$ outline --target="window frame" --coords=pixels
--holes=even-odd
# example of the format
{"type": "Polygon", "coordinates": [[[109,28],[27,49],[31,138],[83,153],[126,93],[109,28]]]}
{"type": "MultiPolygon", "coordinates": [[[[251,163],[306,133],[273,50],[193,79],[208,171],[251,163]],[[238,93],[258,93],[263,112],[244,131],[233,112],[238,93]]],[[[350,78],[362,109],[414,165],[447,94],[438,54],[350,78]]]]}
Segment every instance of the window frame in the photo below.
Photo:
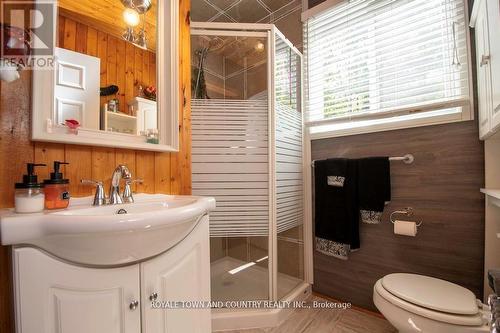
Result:
{"type": "MultiPolygon", "coordinates": [[[[475,111],[474,102],[474,95],[475,83],[473,79],[471,35],[468,26],[470,20],[469,5],[467,0],[462,0],[464,5],[464,16],[466,33],[467,63],[469,86],[468,100],[463,106],[446,109],[441,108],[422,111],[413,113],[410,111],[404,114],[405,107],[401,108],[403,114],[397,111],[394,116],[355,117],[344,121],[332,118],[323,120],[313,121],[309,124],[305,124],[311,140],[362,134],[427,126],[468,121],[474,120],[475,111]],[[344,128],[327,128],[335,125],[345,125],[344,128]]],[[[304,41],[307,37],[307,33],[306,29],[308,20],[317,16],[328,10],[350,0],[327,0],[318,5],[303,12],[301,16],[304,27],[304,41]]],[[[308,77],[307,61],[304,61],[304,82],[308,86],[308,77]]],[[[309,107],[308,102],[308,94],[304,94],[305,101],[306,115],[309,107]]],[[[308,50],[304,49],[304,58],[308,57],[308,50]]]]}

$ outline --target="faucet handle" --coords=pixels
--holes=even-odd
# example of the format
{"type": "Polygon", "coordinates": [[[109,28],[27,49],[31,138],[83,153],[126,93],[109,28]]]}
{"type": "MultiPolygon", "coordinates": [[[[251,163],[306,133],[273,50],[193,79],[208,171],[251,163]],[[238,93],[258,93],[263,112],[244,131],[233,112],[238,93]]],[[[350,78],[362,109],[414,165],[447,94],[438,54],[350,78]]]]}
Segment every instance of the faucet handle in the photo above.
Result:
{"type": "Polygon", "coordinates": [[[133,183],[138,183],[142,184],[143,183],[143,179],[136,179],[134,180],[130,179],[126,179],[125,181],[125,185],[122,197],[124,203],[132,203],[134,202],[133,195],[132,191],[131,186],[133,183]]]}
{"type": "Polygon", "coordinates": [[[83,179],[81,179],[81,184],[88,185],[92,185],[96,186],[96,190],[93,201],[93,206],[101,206],[106,204],[106,200],[103,183],[102,181],[98,181],[83,179]]]}

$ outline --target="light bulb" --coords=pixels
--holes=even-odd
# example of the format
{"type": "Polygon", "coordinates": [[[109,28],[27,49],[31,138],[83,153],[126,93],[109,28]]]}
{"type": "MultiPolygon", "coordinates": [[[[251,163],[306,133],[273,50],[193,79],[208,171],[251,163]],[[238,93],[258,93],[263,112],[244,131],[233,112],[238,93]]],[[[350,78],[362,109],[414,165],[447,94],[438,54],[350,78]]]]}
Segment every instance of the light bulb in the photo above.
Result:
{"type": "Polygon", "coordinates": [[[264,43],[263,43],[260,41],[258,41],[255,46],[255,49],[258,51],[263,51],[265,47],[264,43]]]}
{"type": "Polygon", "coordinates": [[[129,8],[126,8],[123,13],[123,18],[125,22],[128,26],[133,27],[137,26],[140,22],[140,17],[138,13],[138,12],[133,9],[129,8]]]}

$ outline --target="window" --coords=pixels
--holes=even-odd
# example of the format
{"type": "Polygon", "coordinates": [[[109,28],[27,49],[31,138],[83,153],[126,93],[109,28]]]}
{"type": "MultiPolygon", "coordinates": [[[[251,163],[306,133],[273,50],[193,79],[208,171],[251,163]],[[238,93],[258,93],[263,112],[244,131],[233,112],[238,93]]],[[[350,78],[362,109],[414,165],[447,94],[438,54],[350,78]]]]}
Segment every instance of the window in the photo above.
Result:
{"type": "Polygon", "coordinates": [[[469,71],[468,26],[465,0],[357,0],[345,1],[331,0],[317,7],[325,7],[332,2],[338,3],[316,14],[314,8],[303,14],[305,33],[306,95],[307,104],[306,121],[310,129],[311,137],[334,136],[471,119],[471,95],[469,71]]]}

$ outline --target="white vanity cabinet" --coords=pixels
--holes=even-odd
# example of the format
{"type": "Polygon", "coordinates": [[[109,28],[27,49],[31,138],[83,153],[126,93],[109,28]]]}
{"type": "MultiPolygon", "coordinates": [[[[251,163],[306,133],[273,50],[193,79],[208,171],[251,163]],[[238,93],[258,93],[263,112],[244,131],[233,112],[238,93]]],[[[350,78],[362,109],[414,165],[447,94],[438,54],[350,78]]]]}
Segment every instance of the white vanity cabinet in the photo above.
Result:
{"type": "Polygon", "coordinates": [[[29,247],[15,247],[13,251],[15,296],[16,328],[19,333],[49,333],[60,332],[83,333],[136,333],[140,332],[161,333],[165,332],[174,333],[185,332],[196,333],[211,332],[211,324],[210,309],[163,309],[153,308],[150,300],[163,301],[210,301],[209,234],[208,216],[204,216],[189,235],[179,243],[164,253],[140,263],[116,268],[95,268],[81,266],[63,261],[35,248],[29,247]]]}
{"type": "Polygon", "coordinates": [[[500,9],[498,0],[476,0],[474,6],[471,18],[470,26],[475,29],[476,52],[477,82],[479,113],[479,130],[481,139],[485,139],[496,133],[500,128],[500,74],[500,37],[500,9]]]}
{"type": "Polygon", "coordinates": [[[142,333],[188,332],[193,333],[211,332],[211,308],[198,309],[186,308],[176,309],[172,308],[162,310],[151,306],[151,300],[194,303],[203,301],[210,302],[210,261],[209,236],[209,222],[200,225],[189,235],[198,241],[183,241],[173,248],[166,254],[145,262],[141,266],[141,292],[143,303],[149,305],[142,308],[142,333]]]}
{"type": "Polygon", "coordinates": [[[138,309],[131,311],[128,305],[140,298],[139,274],[139,264],[122,268],[102,269],[88,268],[72,265],[58,260],[37,249],[25,247],[13,249],[14,263],[14,277],[15,293],[16,331],[26,333],[72,332],[77,333],[100,332],[104,333],[121,332],[125,333],[140,332],[140,313],[138,309]]]}

